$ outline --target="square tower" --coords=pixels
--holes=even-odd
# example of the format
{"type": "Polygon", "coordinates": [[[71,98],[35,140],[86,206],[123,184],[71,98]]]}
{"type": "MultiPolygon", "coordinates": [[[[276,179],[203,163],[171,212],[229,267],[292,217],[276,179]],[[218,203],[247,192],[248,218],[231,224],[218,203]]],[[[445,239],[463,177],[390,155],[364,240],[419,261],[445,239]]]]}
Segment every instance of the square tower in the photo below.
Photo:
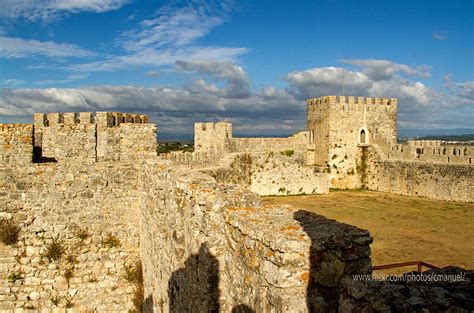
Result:
{"type": "Polygon", "coordinates": [[[314,146],[314,163],[326,169],[331,175],[331,188],[359,188],[363,186],[365,165],[364,154],[364,148],[375,143],[385,150],[397,141],[396,119],[397,115],[397,99],[335,96],[323,96],[325,97],[307,99],[307,120],[308,126],[314,146]]]}

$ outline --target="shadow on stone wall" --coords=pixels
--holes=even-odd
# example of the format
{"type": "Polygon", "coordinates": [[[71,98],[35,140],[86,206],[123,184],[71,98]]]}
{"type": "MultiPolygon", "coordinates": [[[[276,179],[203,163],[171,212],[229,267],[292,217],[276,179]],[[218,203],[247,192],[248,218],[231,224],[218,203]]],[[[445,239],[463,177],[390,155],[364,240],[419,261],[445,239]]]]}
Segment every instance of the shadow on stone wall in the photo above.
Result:
{"type": "Polygon", "coordinates": [[[242,305],[238,305],[234,307],[233,306],[231,313],[255,313],[255,311],[251,308],[248,306],[244,304],[240,304],[242,305]]]}
{"type": "MultiPolygon", "coordinates": [[[[172,273],[171,277],[168,284],[169,312],[175,313],[188,312],[219,312],[220,308],[219,301],[220,292],[218,287],[219,283],[219,264],[217,259],[210,253],[206,244],[202,244],[197,254],[191,255],[185,262],[183,267],[172,273]]],[[[234,307],[231,312],[234,313],[254,313],[255,311],[245,304],[241,304],[234,307]]],[[[153,299],[149,299],[146,307],[153,307],[153,299]]]]}
{"type": "MultiPolygon", "coordinates": [[[[310,212],[304,211],[298,211],[294,213],[294,217],[300,224],[311,239],[310,258],[310,270],[307,291],[307,296],[306,301],[309,312],[321,312],[334,311],[334,308],[337,307],[337,303],[326,303],[326,299],[337,301],[338,295],[337,291],[332,288],[320,288],[317,282],[317,272],[320,268],[320,264],[323,260],[325,258],[324,251],[319,251],[319,249],[315,249],[318,243],[317,234],[321,230],[317,230],[314,226],[323,223],[326,218],[310,212]]],[[[334,276],[338,276],[336,272],[334,276]]]]}
{"type": "Polygon", "coordinates": [[[303,229],[311,239],[311,246],[309,255],[310,267],[306,301],[309,312],[337,312],[339,305],[339,296],[344,292],[343,277],[352,274],[362,274],[369,273],[371,268],[370,251],[369,245],[372,241],[368,231],[349,225],[343,224],[316,214],[306,211],[299,210],[294,213],[294,219],[299,222],[303,229]]]}
{"type": "Polygon", "coordinates": [[[219,312],[219,291],[218,286],[219,282],[218,269],[218,260],[210,253],[206,244],[202,244],[198,253],[190,256],[185,262],[183,267],[172,273],[171,277],[168,284],[169,308],[169,312],[219,312]]]}

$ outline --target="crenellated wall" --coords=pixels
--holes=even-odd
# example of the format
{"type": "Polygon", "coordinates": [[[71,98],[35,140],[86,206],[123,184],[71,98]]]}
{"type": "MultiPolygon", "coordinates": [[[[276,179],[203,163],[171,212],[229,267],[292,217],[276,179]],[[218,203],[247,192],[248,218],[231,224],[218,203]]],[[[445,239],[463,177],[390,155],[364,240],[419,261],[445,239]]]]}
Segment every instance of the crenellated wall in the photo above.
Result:
{"type": "Polygon", "coordinates": [[[138,153],[142,155],[154,155],[156,151],[156,126],[148,123],[148,117],[144,115],[112,112],[97,112],[95,115],[89,111],[79,113],[50,113],[46,114],[38,113],[34,114],[34,126],[28,125],[21,126],[1,125],[0,140],[6,143],[0,148],[0,156],[4,163],[29,163],[32,159],[36,162],[59,162],[71,160],[89,163],[101,161],[126,161],[130,159],[127,155],[138,153]]]}
{"type": "Polygon", "coordinates": [[[397,99],[376,98],[362,97],[327,96],[323,97],[308,99],[307,104],[308,130],[314,134],[314,163],[327,169],[331,177],[331,188],[359,188],[363,186],[361,179],[362,172],[360,168],[361,151],[360,146],[371,144],[370,139],[374,136],[383,138],[386,142],[395,144],[397,139],[396,117],[397,113],[397,99]]]}
{"type": "Polygon", "coordinates": [[[374,146],[366,148],[367,150],[365,163],[367,187],[372,190],[401,194],[427,197],[433,199],[452,201],[470,202],[474,201],[474,167],[470,164],[466,163],[462,164],[423,162],[417,159],[409,160],[405,160],[388,159],[378,146],[374,146]]]}
{"type": "Polygon", "coordinates": [[[410,140],[405,144],[397,144],[390,147],[390,149],[385,149],[384,151],[388,158],[392,160],[421,161],[421,162],[447,164],[473,164],[472,160],[474,152],[474,147],[457,143],[451,143],[438,140],[410,140]]]}
{"type": "Polygon", "coordinates": [[[216,123],[195,123],[195,138],[194,145],[196,153],[211,153],[217,157],[219,157],[226,153],[253,152],[266,152],[273,151],[294,150],[303,151],[308,147],[310,136],[309,132],[305,131],[300,131],[289,137],[275,137],[237,138],[233,137],[232,130],[232,124],[225,122],[220,122],[216,123]]]}

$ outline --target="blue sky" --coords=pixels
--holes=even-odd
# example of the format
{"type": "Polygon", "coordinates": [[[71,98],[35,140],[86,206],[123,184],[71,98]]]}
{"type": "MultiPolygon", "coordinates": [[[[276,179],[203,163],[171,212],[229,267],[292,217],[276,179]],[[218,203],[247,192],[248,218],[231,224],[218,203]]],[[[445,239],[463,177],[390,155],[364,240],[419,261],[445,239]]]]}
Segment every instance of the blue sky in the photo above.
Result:
{"type": "Polygon", "coordinates": [[[234,123],[237,132],[251,134],[287,134],[305,127],[305,98],[342,93],[342,79],[344,71],[346,95],[399,98],[399,130],[406,133],[421,129],[425,132],[441,133],[460,128],[474,130],[474,80],[473,76],[474,50],[474,1],[160,1],[106,0],[0,0],[0,122],[29,122],[33,112],[68,111],[99,111],[110,110],[147,113],[163,133],[192,134],[192,122],[226,120],[234,123]]]}

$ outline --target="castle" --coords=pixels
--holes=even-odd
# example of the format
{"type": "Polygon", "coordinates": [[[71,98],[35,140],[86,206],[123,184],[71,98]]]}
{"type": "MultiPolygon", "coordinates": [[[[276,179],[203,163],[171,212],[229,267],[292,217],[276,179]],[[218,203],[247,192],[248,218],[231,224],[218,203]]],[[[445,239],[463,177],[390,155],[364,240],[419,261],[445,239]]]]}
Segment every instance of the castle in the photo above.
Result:
{"type": "MultiPolygon", "coordinates": [[[[376,285],[350,280],[353,274],[371,274],[370,244],[372,239],[367,231],[291,207],[262,205],[258,195],[325,194],[332,188],[362,188],[455,201],[473,202],[472,147],[447,144],[438,141],[410,141],[404,145],[396,142],[397,99],[327,96],[308,100],[308,128],[287,138],[234,138],[230,123],[195,123],[195,152],[176,152],[156,156],[156,128],[145,115],[101,112],[34,114],[34,124],[0,124],[0,221],[19,225],[18,241],[11,245],[0,244],[0,310],[57,310],[68,307],[84,310],[125,312],[135,306],[150,312],[218,311],[229,312],[316,312],[389,310],[395,308],[433,309],[431,301],[415,305],[406,299],[418,292],[409,286],[388,286],[387,282],[376,285]],[[143,285],[129,279],[134,264],[142,264],[143,285]],[[389,297],[381,291],[383,286],[399,290],[389,297]],[[51,255],[51,246],[56,245],[56,255],[51,255]]],[[[444,309],[467,306],[452,293],[464,293],[463,288],[453,291],[446,287],[443,292],[444,309]]]]}

